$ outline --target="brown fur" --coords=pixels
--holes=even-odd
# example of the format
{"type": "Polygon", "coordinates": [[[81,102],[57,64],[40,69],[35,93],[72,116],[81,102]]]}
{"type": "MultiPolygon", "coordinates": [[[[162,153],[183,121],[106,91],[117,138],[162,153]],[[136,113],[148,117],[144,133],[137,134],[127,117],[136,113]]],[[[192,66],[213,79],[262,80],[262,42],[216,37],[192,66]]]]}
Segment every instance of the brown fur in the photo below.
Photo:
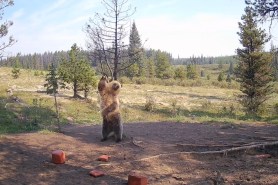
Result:
{"type": "Polygon", "coordinates": [[[123,129],[122,127],[120,111],[119,106],[120,105],[119,100],[118,94],[119,94],[121,88],[121,84],[117,81],[113,81],[109,82],[107,77],[103,76],[100,80],[98,84],[98,88],[101,99],[101,113],[103,118],[102,137],[103,135],[102,141],[104,141],[108,139],[108,135],[110,135],[113,131],[115,136],[116,142],[118,142],[122,140],[123,129]]]}

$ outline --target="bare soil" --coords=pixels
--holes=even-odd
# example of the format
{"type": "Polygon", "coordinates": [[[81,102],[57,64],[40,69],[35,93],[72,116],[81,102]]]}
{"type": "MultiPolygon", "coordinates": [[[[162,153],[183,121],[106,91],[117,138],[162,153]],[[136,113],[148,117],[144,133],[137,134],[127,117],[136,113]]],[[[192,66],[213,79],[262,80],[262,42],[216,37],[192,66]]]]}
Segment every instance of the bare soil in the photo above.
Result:
{"type": "Polygon", "coordinates": [[[199,185],[228,184],[241,185],[248,184],[252,185],[261,184],[278,184],[278,132],[277,125],[261,124],[212,124],[178,123],[161,122],[157,123],[132,123],[124,125],[125,138],[121,143],[115,143],[113,139],[101,143],[101,125],[67,125],[63,127],[63,133],[29,133],[0,136],[0,184],[7,185],[27,184],[36,185],[48,184],[55,185],[77,184],[112,185],[127,184],[128,174],[134,171],[148,178],[149,184],[158,185],[175,185],[190,184],[199,185]],[[58,165],[51,162],[51,152],[58,149],[64,150],[66,154],[66,163],[58,165]],[[88,174],[93,169],[103,170],[107,175],[95,178],[88,174]],[[112,159],[108,162],[101,162],[96,160],[99,156],[107,153],[112,159]]]}

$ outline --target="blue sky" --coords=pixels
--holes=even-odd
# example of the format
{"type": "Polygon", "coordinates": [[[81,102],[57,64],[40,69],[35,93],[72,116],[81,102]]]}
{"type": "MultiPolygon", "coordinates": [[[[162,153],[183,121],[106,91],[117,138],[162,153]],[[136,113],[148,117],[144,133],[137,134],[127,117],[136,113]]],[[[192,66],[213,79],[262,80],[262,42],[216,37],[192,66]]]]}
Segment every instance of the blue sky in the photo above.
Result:
{"type": "MultiPolygon", "coordinates": [[[[160,49],[172,53],[174,57],[189,57],[193,55],[215,56],[235,54],[235,49],[240,46],[236,32],[238,31],[238,23],[244,11],[244,0],[129,0],[130,4],[136,8],[136,13],[131,17],[131,21],[135,20],[140,35],[142,40],[147,40],[144,46],[147,48],[160,49]]],[[[103,12],[102,6],[99,0],[49,0],[45,1],[39,0],[15,0],[15,6],[5,9],[4,19],[11,20],[15,23],[10,29],[10,32],[18,41],[15,45],[5,51],[7,55],[14,55],[19,52],[25,54],[37,52],[41,53],[46,51],[65,50],[69,50],[72,44],[76,43],[81,47],[86,48],[86,35],[83,29],[91,16],[93,19],[95,12],[103,12]]],[[[276,44],[278,35],[275,35],[278,25],[274,23],[274,38],[273,42],[276,44]]]]}

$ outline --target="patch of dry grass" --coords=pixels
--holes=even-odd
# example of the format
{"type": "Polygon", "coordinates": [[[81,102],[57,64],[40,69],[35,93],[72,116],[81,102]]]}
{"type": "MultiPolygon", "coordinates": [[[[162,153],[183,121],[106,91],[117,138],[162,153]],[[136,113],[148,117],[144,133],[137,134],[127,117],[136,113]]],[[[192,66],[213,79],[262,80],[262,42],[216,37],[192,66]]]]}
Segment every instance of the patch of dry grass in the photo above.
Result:
{"type": "MultiPolygon", "coordinates": [[[[137,122],[172,121],[187,122],[232,122],[230,123],[244,122],[246,118],[242,118],[243,116],[242,110],[239,104],[236,100],[236,95],[240,93],[237,89],[218,88],[214,86],[189,87],[177,86],[168,86],[144,84],[140,85],[134,84],[124,84],[120,96],[122,115],[124,123],[137,122]],[[154,107],[149,111],[145,110],[147,98],[153,98],[154,107]]],[[[54,125],[56,121],[55,114],[54,101],[52,96],[43,93],[45,80],[45,76],[35,76],[33,71],[21,69],[21,73],[19,79],[13,79],[11,75],[11,68],[6,68],[0,67],[0,85],[1,110],[6,117],[11,120],[7,121],[7,125],[16,122],[27,112],[30,119],[34,119],[34,117],[39,117],[39,124],[40,128],[45,129],[54,125]],[[5,106],[11,96],[6,90],[12,88],[13,96],[17,96],[24,105],[29,108],[24,110],[13,105],[10,106],[18,108],[8,109],[5,106]],[[33,104],[34,99],[41,101],[39,106],[33,104]]],[[[89,100],[80,100],[72,99],[72,90],[61,90],[58,97],[59,106],[63,123],[81,123],[100,124],[102,119],[99,111],[99,96],[95,88],[90,94],[89,100]]],[[[268,103],[278,103],[277,96],[273,95],[272,99],[268,103]]],[[[30,125],[31,120],[24,120],[30,125]]]]}
{"type": "Polygon", "coordinates": [[[178,104],[184,108],[191,109],[196,107],[200,107],[204,101],[210,101],[216,104],[222,104],[223,102],[230,103],[234,102],[235,98],[235,94],[239,93],[239,90],[230,89],[226,89],[211,87],[192,87],[170,86],[149,85],[147,84],[141,85],[125,84],[121,93],[121,100],[123,104],[136,105],[143,105],[146,101],[146,96],[151,96],[155,98],[158,105],[163,107],[170,107],[172,100],[177,100],[178,104]]]}

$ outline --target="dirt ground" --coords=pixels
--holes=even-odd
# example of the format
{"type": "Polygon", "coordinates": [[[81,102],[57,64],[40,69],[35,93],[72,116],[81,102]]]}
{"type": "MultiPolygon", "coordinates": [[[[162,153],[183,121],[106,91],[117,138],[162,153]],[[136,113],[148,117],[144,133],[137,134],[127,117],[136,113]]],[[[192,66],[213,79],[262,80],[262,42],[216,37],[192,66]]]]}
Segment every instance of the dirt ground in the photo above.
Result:
{"type": "Polygon", "coordinates": [[[0,185],[13,185],[38,185],[47,184],[56,185],[79,184],[90,185],[116,185],[127,184],[128,174],[134,171],[147,177],[150,185],[174,185],[191,184],[197,185],[230,184],[239,185],[248,184],[252,185],[261,184],[278,184],[278,132],[278,126],[265,124],[240,124],[236,125],[226,124],[215,124],[177,123],[162,122],[158,123],[132,123],[124,125],[125,138],[121,143],[115,143],[112,139],[105,142],[100,142],[101,136],[101,125],[67,125],[63,127],[63,133],[29,133],[0,136],[0,185]],[[51,152],[57,149],[65,150],[67,160],[65,164],[56,165],[51,162],[51,152]],[[103,170],[107,175],[95,178],[88,174],[93,169],[103,170]],[[96,160],[99,155],[107,154],[111,156],[110,162],[101,162],[96,160]],[[264,147],[249,148],[247,146],[265,144],[264,147]],[[247,147],[241,150],[237,147],[247,147]],[[266,143],[273,143],[267,146],[266,143]],[[266,156],[261,154],[271,154],[266,156]]]}

